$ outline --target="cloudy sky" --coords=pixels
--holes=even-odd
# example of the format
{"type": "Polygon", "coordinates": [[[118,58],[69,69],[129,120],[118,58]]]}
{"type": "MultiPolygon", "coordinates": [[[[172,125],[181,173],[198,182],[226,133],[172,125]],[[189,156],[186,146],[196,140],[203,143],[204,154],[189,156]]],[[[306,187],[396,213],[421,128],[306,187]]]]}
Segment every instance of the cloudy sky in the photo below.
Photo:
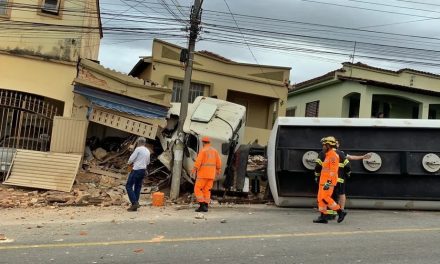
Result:
{"type": "MultiPolygon", "coordinates": [[[[440,1],[432,0],[267,0],[204,0],[202,20],[203,24],[200,38],[196,45],[196,50],[208,50],[238,62],[291,67],[291,83],[297,83],[321,75],[341,67],[341,63],[352,60],[390,69],[411,68],[440,74],[440,1]]],[[[100,60],[103,65],[127,73],[137,63],[139,56],[151,56],[152,39],[156,37],[183,46],[187,46],[185,27],[193,0],[101,0],[101,9],[104,32],[104,37],[101,43],[100,60]]]]}

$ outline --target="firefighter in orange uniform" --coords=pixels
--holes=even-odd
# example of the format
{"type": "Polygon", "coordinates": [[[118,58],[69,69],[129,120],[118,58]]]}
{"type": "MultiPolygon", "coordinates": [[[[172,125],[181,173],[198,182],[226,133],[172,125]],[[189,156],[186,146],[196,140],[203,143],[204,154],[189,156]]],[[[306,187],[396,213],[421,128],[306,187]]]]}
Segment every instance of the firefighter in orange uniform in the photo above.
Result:
{"type": "Polygon", "coordinates": [[[194,187],[194,193],[199,204],[199,208],[194,211],[198,212],[208,212],[208,205],[210,201],[211,191],[215,177],[220,174],[221,168],[221,161],[219,153],[210,144],[210,140],[207,136],[202,138],[203,148],[199,152],[192,171],[192,174],[196,176],[196,181],[194,187]]]}
{"type": "Polygon", "coordinates": [[[320,162],[318,159],[315,169],[315,175],[320,176],[319,180],[318,193],[317,201],[318,199],[318,208],[321,214],[317,219],[313,220],[314,223],[328,223],[328,215],[333,212],[336,211],[338,215],[338,219],[337,222],[339,223],[343,221],[347,213],[341,209],[341,208],[332,198],[332,194],[337,183],[338,179],[338,174],[340,158],[336,151],[336,140],[333,136],[329,136],[321,139],[321,141],[325,155],[324,161],[320,162]],[[329,208],[330,210],[326,210],[329,208]]]}

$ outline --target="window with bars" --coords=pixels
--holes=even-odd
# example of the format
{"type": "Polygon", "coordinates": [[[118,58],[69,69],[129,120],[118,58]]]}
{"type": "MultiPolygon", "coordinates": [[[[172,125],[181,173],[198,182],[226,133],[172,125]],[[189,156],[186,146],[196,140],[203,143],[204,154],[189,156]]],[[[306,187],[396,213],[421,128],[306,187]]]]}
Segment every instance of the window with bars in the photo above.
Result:
{"type": "MultiPolygon", "coordinates": [[[[209,87],[205,85],[197,83],[191,83],[190,88],[188,101],[189,103],[193,103],[197,96],[207,96],[209,92],[209,87]]],[[[181,94],[183,85],[183,81],[177,80],[173,80],[173,87],[172,102],[181,102],[181,94]]]]}
{"type": "Polygon", "coordinates": [[[0,16],[8,16],[8,0],[0,0],[0,16]]]}
{"type": "Polygon", "coordinates": [[[59,15],[60,5],[61,0],[43,0],[42,3],[41,8],[41,12],[46,13],[48,13],[54,15],[59,15]]]}
{"type": "Polygon", "coordinates": [[[294,117],[296,114],[296,107],[290,107],[292,108],[287,108],[286,112],[286,116],[289,117],[294,117]]]}
{"type": "Polygon", "coordinates": [[[319,100],[317,101],[310,102],[306,104],[306,110],[305,117],[318,117],[319,109],[319,100]]]}

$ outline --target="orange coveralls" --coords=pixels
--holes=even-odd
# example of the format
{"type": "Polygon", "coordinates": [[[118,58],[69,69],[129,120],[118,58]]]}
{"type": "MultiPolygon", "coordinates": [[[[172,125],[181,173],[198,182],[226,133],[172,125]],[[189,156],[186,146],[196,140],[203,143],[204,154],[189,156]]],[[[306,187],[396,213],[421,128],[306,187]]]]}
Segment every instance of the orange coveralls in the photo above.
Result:
{"type": "Polygon", "coordinates": [[[210,203],[211,190],[216,175],[220,174],[221,168],[221,161],[219,153],[210,144],[206,144],[199,153],[196,160],[193,168],[192,173],[197,173],[196,180],[194,187],[194,191],[196,198],[199,203],[210,203]]]}
{"type": "Polygon", "coordinates": [[[337,183],[339,166],[339,157],[334,149],[330,149],[330,150],[326,152],[325,160],[322,164],[322,168],[319,183],[318,198],[317,196],[318,202],[318,208],[321,213],[327,214],[327,207],[333,210],[339,210],[340,206],[332,199],[332,194],[337,183]],[[327,183],[331,184],[327,190],[324,190],[324,185],[327,183]]]}

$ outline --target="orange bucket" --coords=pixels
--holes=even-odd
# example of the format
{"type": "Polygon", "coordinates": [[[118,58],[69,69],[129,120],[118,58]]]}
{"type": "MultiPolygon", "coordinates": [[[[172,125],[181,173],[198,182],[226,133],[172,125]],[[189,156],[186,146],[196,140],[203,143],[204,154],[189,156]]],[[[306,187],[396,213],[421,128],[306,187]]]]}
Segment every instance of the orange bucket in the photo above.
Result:
{"type": "Polygon", "coordinates": [[[164,206],[164,202],[165,198],[164,197],[164,193],[160,192],[156,192],[152,194],[152,205],[154,206],[161,207],[159,206],[164,206]]]}

